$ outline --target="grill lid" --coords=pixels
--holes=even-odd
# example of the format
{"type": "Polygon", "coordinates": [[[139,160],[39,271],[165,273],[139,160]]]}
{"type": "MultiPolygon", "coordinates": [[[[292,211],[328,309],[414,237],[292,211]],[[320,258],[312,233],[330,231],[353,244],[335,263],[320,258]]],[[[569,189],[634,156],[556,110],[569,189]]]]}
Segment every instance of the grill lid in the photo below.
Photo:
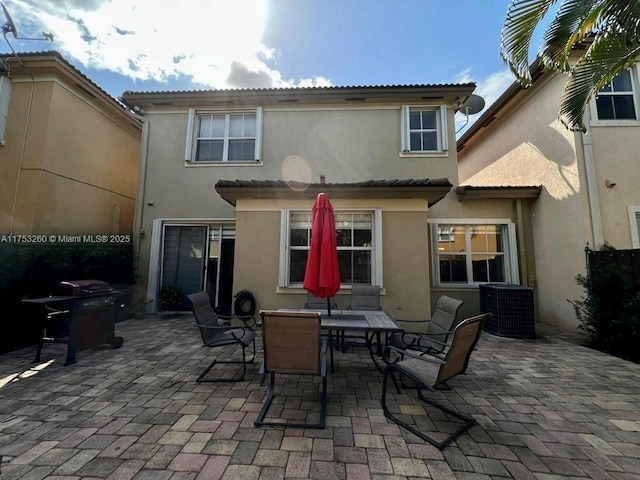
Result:
{"type": "Polygon", "coordinates": [[[113,292],[113,288],[108,283],[97,280],[74,280],[72,281],[63,281],[58,284],[55,289],[55,294],[62,296],[85,296],[105,294],[110,294],[113,292]]]}

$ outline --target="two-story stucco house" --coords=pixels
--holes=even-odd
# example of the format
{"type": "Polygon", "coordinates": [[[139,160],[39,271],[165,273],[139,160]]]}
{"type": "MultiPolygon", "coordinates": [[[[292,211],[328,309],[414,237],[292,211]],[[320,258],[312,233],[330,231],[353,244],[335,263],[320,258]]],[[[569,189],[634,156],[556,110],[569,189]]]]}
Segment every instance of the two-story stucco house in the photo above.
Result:
{"type": "Polygon", "coordinates": [[[339,256],[343,287],[336,299],[339,307],[346,308],[352,283],[380,285],[383,308],[398,318],[428,318],[432,302],[444,292],[464,299],[467,312],[477,311],[479,282],[520,282],[524,270],[517,256],[526,251],[531,204],[540,192],[536,187],[478,188],[456,191],[458,176],[454,113],[476,88],[472,84],[266,89],[166,92],[124,92],[122,100],[144,117],[140,180],[136,220],[140,280],[144,283],[150,312],[156,308],[161,285],[178,286],[186,293],[207,289],[218,309],[229,310],[235,293],[244,288],[254,293],[259,308],[300,307],[307,297],[302,285],[309,240],[311,208],[318,192],[327,192],[334,207],[339,231],[339,256]]]}
{"type": "Polygon", "coordinates": [[[0,234],[131,234],[136,194],[141,130],[141,122],[130,115],[126,109],[56,52],[42,52],[0,56],[0,196],[0,234]]]}
{"type": "Polygon", "coordinates": [[[539,316],[543,322],[571,328],[577,327],[572,306],[566,299],[578,299],[583,293],[575,282],[575,275],[585,273],[585,245],[598,250],[605,242],[619,249],[640,247],[638,234],[640,223],[640,168],[637,163],[640,148],[639,79],[637,66],[620,75],[591,101],[585,117],[586,133],[567,131],[556,118],[566,77],[534,65],[532,69],[534,84],[530,89],[522,89],[516,82],[492,105],[458,141],[458,155],[460,180],[463,185],[543,185],[540,197],[532,204],[528,220],[532,228],[533,266],[526,276],[526,283],[537,290],[539,316]]]}

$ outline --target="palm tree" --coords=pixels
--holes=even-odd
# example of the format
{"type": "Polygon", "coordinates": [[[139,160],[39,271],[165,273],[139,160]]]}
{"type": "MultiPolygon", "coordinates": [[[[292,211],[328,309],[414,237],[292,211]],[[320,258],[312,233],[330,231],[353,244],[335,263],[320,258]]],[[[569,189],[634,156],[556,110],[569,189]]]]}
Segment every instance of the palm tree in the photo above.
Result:
{"type": "Polygon", "coordinates": [[[633,65],[640,51],[640,0],[511,0],[502,30],[500,54],[523,86],[530,86],[532,82],[528,60],[532,36],[536,27],[554,4],[560,2],[555,17],[547,27],[538,54],[541,61],[548,68],[565,73],[569,77],[562,97],[559,116],[563,124],[573,130],[585,131],[583,116],[590,98],[615,77],[633,65]]]}

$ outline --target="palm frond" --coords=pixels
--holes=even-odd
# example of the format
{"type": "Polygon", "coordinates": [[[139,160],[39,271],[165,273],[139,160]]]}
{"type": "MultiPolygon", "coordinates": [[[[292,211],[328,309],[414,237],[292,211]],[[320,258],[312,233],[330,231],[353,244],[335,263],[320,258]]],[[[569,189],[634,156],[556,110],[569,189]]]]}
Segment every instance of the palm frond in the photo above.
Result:
{"type": "Polygon", "coordinates": [[[568,58],[577,41],[581,40],[574,36],[575,32],[580,29],[584,21],[602,0],[565,0],[561,5],[558,10],[555,17],[549,25],[544,35],[543,42],[540,48],[539,55],[547,67],[567,72],[570,68],[568,58]]]}
{"type": "Polygon", "coordinates": [[[627,27],[632,27],[637,24],[640,19],[640,0],[603,0],[604,7],[603,14],[605,17],[614,19],[620,26],[627,27]]]}
{"type": "Polygon", "coordinates": [[[540,20],[545,16],[549,9],[558,0],[512,0],[508,8],[501,35],[500,54],[516,77],[523,85],[531,85],[531,78],[529,70],[529,53],[532,35],[540,20]]]}
{"type": "Polygon", "coordinates": [[[589,100],[598,90],[611,81],[614,77],[627,69],[635,63],[640,50],[640,44],[636,29],[632,29],[598,35],[584,56],[580,58],[571,70],[571,75],[564,90],[560,108],[560,120],[564,125],[573,130],[585,131],[583,120],[585,110],[589,100]]]}

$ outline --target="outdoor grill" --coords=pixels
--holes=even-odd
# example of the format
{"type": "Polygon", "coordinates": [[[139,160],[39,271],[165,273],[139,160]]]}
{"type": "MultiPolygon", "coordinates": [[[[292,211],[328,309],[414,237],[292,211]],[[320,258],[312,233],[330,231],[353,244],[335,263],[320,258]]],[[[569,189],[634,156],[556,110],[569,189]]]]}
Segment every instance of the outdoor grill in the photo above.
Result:
{"type": "Polygon", "coordinates": [[[91,348],[106,344],[115,349],[121,347],[124,341],[122,337],[116,337],[114,325],[117,311],[116,293],[108,283],[96,280],[61,281],[55,288],[53,296],[36,299],[25,300],[25,302],[42,305],[46,310],[46,314],[40,316],[43,322],[35,362],[40,361],[41,352],[44,341],[49,340],[55,341],[67,338],[67,354],[64,366],[76,363],[76,353],[91,348]]]}

